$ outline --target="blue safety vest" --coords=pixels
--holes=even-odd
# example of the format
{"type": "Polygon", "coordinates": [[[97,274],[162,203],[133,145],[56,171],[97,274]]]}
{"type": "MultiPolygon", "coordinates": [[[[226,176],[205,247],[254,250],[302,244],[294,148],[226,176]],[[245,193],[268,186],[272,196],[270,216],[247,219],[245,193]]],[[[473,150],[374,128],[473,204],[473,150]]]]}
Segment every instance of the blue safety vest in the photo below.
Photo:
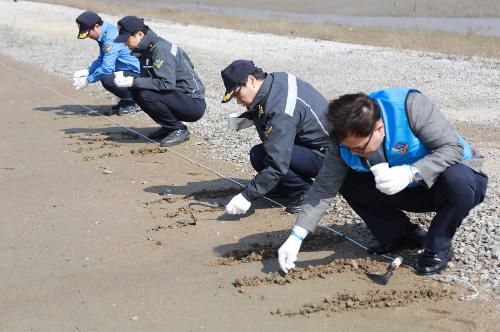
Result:
{"type": "MultiPolygon", "coordinates": [[[[384,149],[386,159],[390,167],[401,165],[411,165],[431,152],[412,131],[407,115],[406,106],[406,100],[409,93],[414,92],[419,92],[418,90],[406,88],[391,88],[373,92],[368,96],[377,102],[380,107],[382,119],[385,127],[384,149]]],[[[340,145],[340,152],[341,156],[348,166],[356,171],[363,172],[368,172],[369,170],[359,156],[352,154],[348,147],[340,145]]],[[[466,140],[462,137],[456,134],[464,148],[464,155],[463,160],[471,159],[472,154],[472,149],[466,140]]]]}

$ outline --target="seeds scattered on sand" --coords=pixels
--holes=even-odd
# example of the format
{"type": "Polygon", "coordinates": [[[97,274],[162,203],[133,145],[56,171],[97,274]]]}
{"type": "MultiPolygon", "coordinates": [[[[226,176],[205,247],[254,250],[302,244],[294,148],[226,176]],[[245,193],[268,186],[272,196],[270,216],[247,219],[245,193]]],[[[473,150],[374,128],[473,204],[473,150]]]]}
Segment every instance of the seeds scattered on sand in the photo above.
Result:
{"type": "Polygon", "coordinates": [[[235,279],[233,286],[238,287],[251,287],[258,286],[262,284],[273,284],[284,285],[299,280],[305,280],[321,278],[323,279],[332,274],[343,273],[353,271],[365,273],[374,269],[375,266],[384,264],[369,258],[365,258],[361,259],[337,259],[326,265],[313,266],[309,266],[305,268],[297,268],[284,275],[279,272],[274,272],[264,277],[256,276],[243,276],[235,279]]]}
{"type": "Polygon", "coordinates": [[[419,286],[415,289],[405,290],[370,290],[365,293],[359,294],[348,292],[338,293],[330,297],[325,298],[322,302],[315,304],[304,304],[300,309],[294,310],[285,310],[281,309],[271,312],[272,315],[287,316],[308,315],[323,312],[340,312],[378,308],[389,308],[402,307],[421,300],[427,301],[425,302],[442,300],[453,296],[452,292],[438,285],[430,286],[419,286]]]}
{"type": "MultiPolygon", "coordinates": [[[[277,252],[282,242],[275,244],[272,240],[266,244],[254,243],[249,246],[252,248],[244,249],[238,249],[224,253],[222,257],[213,262],[212,265],[236,265],[242,263],[251,263],[277,257],[277,252]]],[[[319,231],[308,236],[302,244],[302,251],[312,251],[331,250],[337,244],[345,240],[345,238],[328,233],[324,231],[319,231]]]]}
{"type": "Polygon", "coordinates": [[[130,150],[130,153],[133,155],[145,156],[148,155],[164,153],[167,153],[168,151],[167,149],[163,149],[157,146],[153,146],[155,147],[143,147],[138,149],[134,149],[130,150]]]}

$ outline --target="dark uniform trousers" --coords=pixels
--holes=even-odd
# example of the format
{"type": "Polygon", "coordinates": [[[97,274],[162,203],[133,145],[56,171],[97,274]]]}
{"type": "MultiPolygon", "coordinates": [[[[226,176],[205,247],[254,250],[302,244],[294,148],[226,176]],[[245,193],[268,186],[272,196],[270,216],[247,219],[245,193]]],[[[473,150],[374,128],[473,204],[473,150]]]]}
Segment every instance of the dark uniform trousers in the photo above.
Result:
{"type": "Polygon", "coordinates": [[[189,122],[194,122],[200,119],[203,115],[206,108],[206,104],[204,98],[193,98],[189,95],[178,91],[158,91],[143,89],[131,89],[133,99],[141,108],[145,112],[156,122],[166,129],[171,130],[184,129],[187,127],[180,121],[189,122]]]}
{"type": "MultiPolygon", "coordinates": [[[[132,96],[129,88],[119,87],[115,86],[114,79],[115,77],[113,73],[104,76],[100,79],[101,83],[105,89],[124,101],[133,101],[132,96]]],[[[124,72],[124,76],[140,77],[139,76],[139,74],[133,72],[125,71],[124,72]]]]}
{"type": "Polygon", "coordinates": [[[408,217],[402,210],[412,212],[436,212],[430,226],[424,242],[424,248],[438,253],[448,249],[451,245],[454,234],[471,209],[483,201],[486,193],[488,178],[484,173],[478,173],[463,164],[455,164],[444,171],[430,189],[423,186],[408,188],[394,195],[387,195],[376,189],[374,178],[371,172],[365,173],[350,170],[341,188],[340,192],[357,214],[361,217],[380,244],[385,244],[393,241],[402,234],[418,227],[411,223],[408,217]]]}
{"type": "MultiPolygon", "coordinates": [[[[290,198],[294,198],[307,191],[313,182],[313,178],[318,174],[323,162],[323,157],[304,146],[294,145],[288,171],[280,180],[278,184],[271,192],[273,194],[280,194],[290,198]]],[[[262,144],[258,144],[250,149],[250,160],[253,167],[258,173],[266,167],[263,162],[266,154],[262,144]]]]}

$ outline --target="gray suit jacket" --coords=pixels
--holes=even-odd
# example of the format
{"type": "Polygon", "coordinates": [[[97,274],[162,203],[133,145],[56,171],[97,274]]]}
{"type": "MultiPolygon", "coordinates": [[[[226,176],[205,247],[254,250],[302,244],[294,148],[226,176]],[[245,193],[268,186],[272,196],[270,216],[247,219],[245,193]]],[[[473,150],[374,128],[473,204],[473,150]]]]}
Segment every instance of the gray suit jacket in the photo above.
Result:
{"type": "MultiPolygon", "coordinates": [[[[422,93],[413,92],[407,97],[406,107],[409,121],[414,133],[432,152],[413,164],[421,173],[424,185],[430,188],[436,181],[440,174],[450,166],[460,162],[479,172],[484,158],[475,152],[472,159],[462,162],[463,147],[456,135],[456,132],[437,107],[426,97],[422,93]]],[[[297,218],[296,225],[304,228],[311,232],[315,230],[321,219],[340,189],[349,170],[348,166],[340,156],[338,146],[332,146],[325,158],[321,170],[307,194],[304,206],[297,218]]]]}

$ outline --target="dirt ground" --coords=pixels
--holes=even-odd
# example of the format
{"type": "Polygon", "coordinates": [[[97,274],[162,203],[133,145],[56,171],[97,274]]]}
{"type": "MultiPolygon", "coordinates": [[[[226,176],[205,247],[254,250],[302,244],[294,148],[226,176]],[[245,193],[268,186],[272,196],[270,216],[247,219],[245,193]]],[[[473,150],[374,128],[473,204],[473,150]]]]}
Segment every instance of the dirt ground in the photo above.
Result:
{"type": "MultiPolygon", "coordinates": [[[[340,237],[313,237],[306,246],[296,271],[285,277],[277,272],[276,249],[286,237],[294,218],[261,201],[244,217],[227,217],[221,207],[237,189],[229,182],[169,152],[147,143],[105,118],[93,114],[15,72],[20,71],[48,85],[56,91],[94,109],[108,107],[106,100],[75,92],[68,81],[0,56],[1,77],[0,98],[3,102],[0,132],[1,233],[0,254],[0,331],[167,331],[304,330],[319,331],[348,330],[397,331],[410,328],[414,331],[499,331],[499,305],[485,297],[472,301],[459,301],[459,295],[470,292],[461,284],[447,284],[416,276],[406,269],[398,270],[388,286],[377,286],[367,278],[365,272],[384,272],[387,262],[369,256],[340,237]]],[[[231,164],[208,160],[198,151],[195,136],[189,142],[172,149],[233,177],[231,164]]],[[[238,174],[235,179],[243,182],[251,174],[238,174]]],[[[113,120],[126,124],[129,118],[114,116],[113,120]]],[[[137,129],[145,133],[151,122],[137,129]]]]}

